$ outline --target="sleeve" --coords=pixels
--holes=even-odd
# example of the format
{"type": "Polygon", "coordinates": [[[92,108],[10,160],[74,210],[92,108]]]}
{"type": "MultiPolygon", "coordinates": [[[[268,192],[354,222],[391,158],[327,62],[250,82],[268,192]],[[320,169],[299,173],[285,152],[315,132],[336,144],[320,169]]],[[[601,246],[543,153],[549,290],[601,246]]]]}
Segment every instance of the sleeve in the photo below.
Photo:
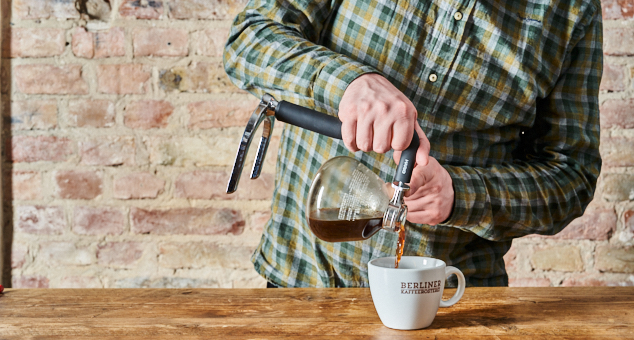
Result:
{"type": "Polygon", "coordinates": [[[546,98],[538,99],[536,107],[536,120],[533,127],[523,135],[512,163],[483,168],[458,166],[445,166],[452,178],[455,192],[454,209],[449,219],[443,225],[456,227],[493,241],[505,241],[530,234],[555,235],[575,218],[581,215],[593,197],[601,165],[599,150],[599,109],[598,96],[602,70],[602,32],[601,13],[598,9],[574,31],[560,75],[554,88],[546,98]]]}
{"type": "Polygon", "coordinates": [[[225,71],[235,85],[259,97],[268,92],[279,100],[283,99],[299,105],[316,108],[334,114],[346,88],[355,79],[365,73],[379,73],[376,69],[362,64],[346,56],[332,51],[318,44],[319,40],[330,17],[336,10],[338,3],[333,0],[298,0],[294,1],[274,0],[250,0],[245,8],[234,20],[223,56],[225,71]]]}

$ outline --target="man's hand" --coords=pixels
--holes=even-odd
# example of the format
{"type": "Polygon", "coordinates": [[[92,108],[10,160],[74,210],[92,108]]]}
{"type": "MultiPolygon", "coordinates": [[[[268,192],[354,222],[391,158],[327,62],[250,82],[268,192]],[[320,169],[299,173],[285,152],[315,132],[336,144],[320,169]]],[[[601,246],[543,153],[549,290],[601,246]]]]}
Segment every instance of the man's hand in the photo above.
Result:
{"type": "MultiPolygon", "coordinates": [[[[416,165],[413,170],[410,186],[411,189],[407,192],[404,201],[408,208],[407,220],[414,223],[419,223],[433,225],[438,224],[448,219],[453,209],[454,197],[454,193],[452,179],[446,169],[441,166],[435,158],[429,156],[429,162],[426,166],[416,165]]],[[[395,161],[398,162],[398,158],[394,157],[395,161]]]]}
{"type": "Polygon", "coordinates": [[[422,144],[417,151],[416,162],[422,165],[427,165],[430,143],[417,122],[417,110],[408,98],[386,79],[378,74],[364,74],[350,83],[345,92],[339,105],[339,118],[342,122],[342,137],[347,148],[354,152],[360,150],[367,152],[372,151],[379,153],[384,153],[392,149],[399,151],[405,150],[411,142],[415,128],[422,144]]]}

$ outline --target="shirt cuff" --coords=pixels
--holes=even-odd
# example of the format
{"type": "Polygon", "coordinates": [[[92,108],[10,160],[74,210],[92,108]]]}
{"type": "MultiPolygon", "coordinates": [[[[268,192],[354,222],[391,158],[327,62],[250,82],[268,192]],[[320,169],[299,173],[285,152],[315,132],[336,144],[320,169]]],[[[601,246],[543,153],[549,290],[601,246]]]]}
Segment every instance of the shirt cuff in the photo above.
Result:
{"type": "Polygon", "coordinates": [[[480,175],[471,167],[463,167],[444,165],[443,166],[448,172],[452,179],[454,191],[454,201],[453,210],[448,220],[441,224],[462,228],[476,227],[480,226],[485,215],[487,209],[490,209],[490,205],[487,190],[480,175]]]}
{"type": "Polygon", "coordinates": [[[345,56],[338,56],[326,64],[319,73],[313,85],[313,96],[317,105],[324,105],[326,110],[330,112],[337,112],[340,102],[346,89],[351,82],[363,74],[372,73],[381,73],[372,67],[353,60],[345,56]]]}

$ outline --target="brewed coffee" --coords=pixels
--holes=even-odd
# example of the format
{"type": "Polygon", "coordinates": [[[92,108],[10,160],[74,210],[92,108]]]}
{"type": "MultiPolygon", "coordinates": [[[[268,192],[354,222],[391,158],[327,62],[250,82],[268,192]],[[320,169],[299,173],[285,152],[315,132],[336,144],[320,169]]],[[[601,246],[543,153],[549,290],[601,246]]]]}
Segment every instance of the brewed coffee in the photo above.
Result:
{"type": "Polygon", "coordinates": [[[309,219],[309,225],[313,233],[319,238],[325,241],[331,242],[354,241],[364,240],[369,238],[382,228],[383,213],[376,211],[361,211],[354,221],[339,220],[339,208],[328,208],[326,209],[319,209],[311,213],[309,219]]]}

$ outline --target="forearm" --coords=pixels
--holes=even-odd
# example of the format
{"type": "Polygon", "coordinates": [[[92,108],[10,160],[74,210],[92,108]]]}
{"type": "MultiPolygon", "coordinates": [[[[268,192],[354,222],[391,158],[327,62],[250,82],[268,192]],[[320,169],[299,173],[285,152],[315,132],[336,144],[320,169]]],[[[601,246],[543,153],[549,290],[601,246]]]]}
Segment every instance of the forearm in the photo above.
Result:
{"type": "MultiPolygon", "coordinates": [[[[557,233],[575,218],[581,215],[593,197],[599,170],[597,165],[587,169],[576,164],[527,163],[486,168],[445,166],[453,179],[455,196],[453,212],[446,225],[472,232],[486,239],[500,241],[532,234],[552,235],[557,233]]],[[[600,166],[600,159],[596,159],[596,164],[600,166]]]]}
{"type": "Polygon", "coordinates": [[[347,86],[360,75],[377,71],[348,57],[330,50],[315,43],[319,38],[323,25],[331,11],[331,1],[296,1],[292,3],[271,1],[250,1],[246,8],[236,17],[224,52],[224,63],[226,72],[235,85],[259,97],[266,91],[277,97],[310,107],[321,108],[331,112],[335,112],[347,86]]]}

